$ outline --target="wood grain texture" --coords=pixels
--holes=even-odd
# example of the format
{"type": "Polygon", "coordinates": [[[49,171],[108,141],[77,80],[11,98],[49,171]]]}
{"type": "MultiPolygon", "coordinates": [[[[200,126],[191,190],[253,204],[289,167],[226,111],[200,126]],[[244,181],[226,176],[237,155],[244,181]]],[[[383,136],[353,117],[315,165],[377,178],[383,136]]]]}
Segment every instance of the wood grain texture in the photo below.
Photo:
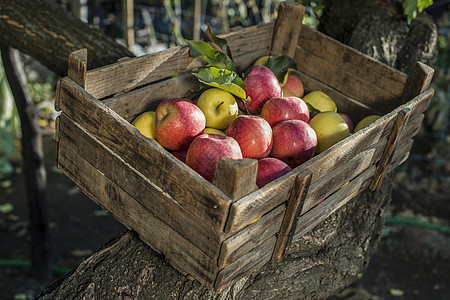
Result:
{"type": "Polygon", "coordinates": [[[419,62],[417,62],[414,67],[406,82],[402,91],[401,99],[404,102],[408,101],[427,90],[429,86],[434,73],[434,70],[426,64],[419,62]]]}
{"type": "Polygon", "coordinates": [[[133,228],[144,242],[158,252],[164,254],[169,262],[180,271],[189,273],[205,286],[211,287],[216,276],[217,266],[216,261],[210,258],[169,226],[153,215],[148,209],[137,202],[127,193],[90,164],[74,151],[64,144],[61,144],[58,159],[58,167],[82,189],[85,194],[98,204],[107,210],[112,212],[117,219],[123,223],[133,228]]]}
{"type": "Polygon", "coordinates": [[[285,1],[287,2],[281,2],[278,9],[278,16],[274,26],[271,47],[271,55],[277,56],[280,55],[286,55],[290,57],[294,57],[295,52],[302,26],[302,22],[305,11],[305,7],[297,3],[285,1]]]}
{"type": "Polygon", "coordinates": [[[68,77],[70,78],[81,87],[84,88],[86,87],[86,82],[87,60],[87,50],[86,48],[79,50],[70,53],[68,63],[68,77]]]}
{"type": "MultiPolygon", "coordinates": [[[[169,78],[176,74],[188,72],[204,66],[204,63],[198,58],[190,57],[188,46],[181,46],[150,54],[131,59],[126,59],[117,63],[91,70],[86,73],[86,91],[96,98],[100,99],[120,92],[129,91],[135,88],[163,79],[169,78]]],[[[218,35],[226,39],[231,49],[234,60],[238,66],[245,67],[257,59],[259,55],[267,55],[269,52],[270,42],[273,28],[273,24],[267,24],[259,26],[246,28],[223,35],[218,35]],[[245,54],[254,52],[258,50],[252,60],[245,54]],[[245,63],[240,57],[245,55],[245,63]]]]}
{"type": "Polygon", "coordinates": [[[222,245],[220,257],[218,261],[219,268],[223,268],[239,259],[272,236],[279,232],[283,217],[287,207],[283,204],[263,216],[258,220],[252,223],[234,235],[225,240],[222,245]]]}
{"type": "Polygon", "coordinates": [[[199,175],[152,141],[144,137],[137,129],[99,101],[84,91],[69,78],[65,78],[61,83],[60,99],[58,99],[59,105],[72,119],[88,130],[91,134],[112,151],[116,153],[125,161],[149,179],[164,192],[168,194],[181,205],[204,222],[219,232],[223,230],[228,212],[230,200],[224,193],[199,175]]]}
{"type": "Polygon", "coordinates": [[[59,129],[58,134],[61,146],[63,144],[65,148],[69,148],[77,153],[119,187],[129,194],[132,199],[148,210],[176,231],[211,258],[217,259],[219,255],[221,241],[223,236],[201,221],[177,202],[155,185],[141,173],[125,162],[113,152],[107,148],[77,123],[72,120],[63,112],[58,118],[59,129]]]}
{"type": "Polygon", "coordinates": [[[352,99],[357,99],[363,104],[383,113],[386,113],[394,109],[401,104],[399,101],[407,76],[400,72],[329,37],[319,32],[305,26],[304,25],[302,31],[295,56],[299,70],[341,92],[352,99]]]}
{"type": "Polygon", "coordinates": [[[239,259],[233,263],[229,265],[220,271],[217,277],[215,285],[217,291],[220,292],[228,287],[232,284],[237,280],[257,270],[268,262],[269,262],[276,242],[275,236],[273,236],[265,241],[250,252],[243,256],[239,259]]]}
{"type": "Polygon", "coordinates": [[[257,190],[256,181],[258,166],[257,159],[250,159],[246,158],[238,160],[229,159],[229,158],[222,157],[218,161],[214,175],[213,184],[216,186],[232,199],[235,200],[247,195],[256,190],[257,190]]]}
{"type": "Polygon", "coordinates": [[[308,192],[311,180],[311,172],[307,170],[304,174],[298,174],[295,179],[294,186],[287,204],[286,211],[284,215],[280,230],[277,236],[277,242],[274,250],[272,256],[272,262],[276,263],[280,261],[284,254],[286,249],[292,241],[293,233],[292,229],[296,227],[299,216],[305,199],[308,192]]]}

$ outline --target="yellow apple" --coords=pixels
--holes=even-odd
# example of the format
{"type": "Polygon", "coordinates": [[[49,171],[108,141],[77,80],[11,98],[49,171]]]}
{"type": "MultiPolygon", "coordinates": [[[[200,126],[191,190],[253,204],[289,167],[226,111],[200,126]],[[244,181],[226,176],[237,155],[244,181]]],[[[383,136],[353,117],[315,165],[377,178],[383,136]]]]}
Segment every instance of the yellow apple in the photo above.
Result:
{"type": "Polygon", "coordinates": [[[142,134],[148,138],[155,140],[156,138],[156,115],[155,111],[148,111],[141,114],[135,119],[133,120],[132,125],[136,127],[142,134]]]}
{"type": "Polygon", "coordinates": [[[374,122],[382,116],[378,115],[369,115],[361,120],[356,126],[354,130],[354,134],[355,133],[360,130],[366,127],[372,123],[374,122]]]}
{"type": "Polygon", "coordinates": [[[348,125],[344,118],[336,112],[326,111],[327,112],[322,112],[316,115],[309,123],[316,133],[318,142],[316,153],[320,153],[326,150],[335,144],[349,136],[350,134],[348,125]]]}
{"type": "Polygon", "coordinates": [[[201,109],[204,114],[206,118],[206,127],[213,128],[221,130],[226,128],[238,115],[238,105],[234,96],[230,93],[226,91],[216,88],[211,88],[202,93],[199,98],[197,102],[197,106],[201,109]]]}
{"type": "Polygon", "coordinates": [[[213,128],[211,128],[207,127],[206,129],[205,127],[204,133],[209,134],[216,134],[225,136],[226,135],[223,131],[213,128]]]}
{"type": "Polygon", "coordinates": [[[321,112],[329,111],[336,112],[337,112],[337,108],[336,104],[333,99],[323,92],[321,91],[312,91],[303,97],[302,99],[306,102],[310,104],[315,108],[321,112]]]}

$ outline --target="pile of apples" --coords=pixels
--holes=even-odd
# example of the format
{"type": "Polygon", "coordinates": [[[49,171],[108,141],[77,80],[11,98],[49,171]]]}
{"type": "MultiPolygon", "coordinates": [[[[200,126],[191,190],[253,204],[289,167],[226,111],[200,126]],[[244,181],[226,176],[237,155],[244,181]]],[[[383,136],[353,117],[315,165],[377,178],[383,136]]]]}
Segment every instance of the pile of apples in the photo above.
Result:
{"type": "MultiPolygon", "coordinates": [[[[185,98],[169,99],[162,101],[154,111],[144,112],[131,123],[145,136],[155,141],[193,169],[206,179],[212,181],[218,160],[223,156],[233,159],[250,158],[258,160],[257,186],[260,188],[283,175],[350,135],[353,131],[353,123],[348,115],[337,111],[336,103],[322,91],[312,91],[303,97],[304,89],[302,82],[293,70],[288,71],[285,82],[280,83],[275,75],[269,68],[255,63],[245,74],[243,85],[246,96],[251,100],[247,102],[220,88],[212,87],[202,92],[198,98],[192,100],[185,98]]],[[[368,124],[364,120],[356,126],[357,131],[368,124]]],[[[372,116],[371,121],[378,119],[372,116]]]]}

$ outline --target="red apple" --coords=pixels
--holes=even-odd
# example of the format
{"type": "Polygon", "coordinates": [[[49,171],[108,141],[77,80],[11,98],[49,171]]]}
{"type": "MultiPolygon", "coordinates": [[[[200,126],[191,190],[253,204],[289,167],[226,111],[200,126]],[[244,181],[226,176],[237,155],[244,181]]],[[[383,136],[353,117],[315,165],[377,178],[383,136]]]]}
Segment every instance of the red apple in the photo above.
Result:
{"type": "Polygon", "coordinates": [[[206,120],[204,115],[200,108],[187,99],[169,99],[164,101],[159,104],[156,110],[156,138],[161,145],[166,148],[172,150],[184,150],[188,148],[190,144],[198,135],[202,134],[205,128],[206,120]]]}
{"type": "Polygon", "coordinates": [[[302,82],[299,77],[295,74],[295,71],[291,70],[289,70],[287,74],[285,76],[285,81],[281,86],[283,93],[284,96],[290,96],[303,97],[304,93],[304,87],[302,82]]]}
{"type": "Polygon", "coordinates": [[[273,146],[270,154],[271,156],[282,160],[292,167],[295,167],[303,163],[313,157],[317,146],[317,137],[315,132],[309,124],[300,120],[287,120],[279,123],[273,128],[273,146]]]}
{"type": "Polygon", "coordinates": [[[187,150],[178,150],[180,151],[176,151],[171,154],[176,157],[178,159],[184,163],[186,163],[186,160],[187,150]]]}
{"type": "Polygon", "coordinates": [[[268,100],[264,105],[261,112],[261,117],[265,119],[269,123],[272,128],[281,121],[288,120],[296,119],[301,120],[305,122],[309,122],[309,111],[308,107],[305,102],[301,99],[297,97],[276,97],[268,100]]]}
{"type": "Polygon", "coordinates": [[[258,160],[258,167],[256,183],[259,188],[261,188],[270,182],[284,175],[292,170],[286,163],[276,158],[271,157],[268,157],[258,160]]]}
{"type": "Polygon", "coordinates": [[[349,115],[348,115],[344,113],[340,112],[337,114],[340,114],[346,122],[348,126],[350,134],[351,133],[352,133],[354,129],[354,124],[349,115]]]}
{"type": "Polygon", "coordinates": [[[273,138],[272,137],[272,130],[268,122],[261,117],[248,115],[240,115],[230,125],[227,132],[227,135],[235,139],[239,145],[241,149],[243,157],[248,158],[260,159],[268,156],[271,150],[273,138]]]}
{"type": "Polygon", "coordinates": [[[244,80],[244,90],[247,97],[250,97],[250,101],[246,105],[249,113],[254,114],[259,114],[265,102],[271,98],[281,96],[281,88],[277,78],[273,72],[266,67],[261,65],[257,65],[250,68],[247,73],[244,80]]]}
{"type": "Polygon", "coordinates": [[[188,149],[185,163],[193,169],[207,180],[212,181],[213,180],[217,162],[218,162],[221,157],[225,157],[233,159],[243,159],[242,154],[238,143],[231,137],[213,134],[203,134],[194,139],[188,149]]]}

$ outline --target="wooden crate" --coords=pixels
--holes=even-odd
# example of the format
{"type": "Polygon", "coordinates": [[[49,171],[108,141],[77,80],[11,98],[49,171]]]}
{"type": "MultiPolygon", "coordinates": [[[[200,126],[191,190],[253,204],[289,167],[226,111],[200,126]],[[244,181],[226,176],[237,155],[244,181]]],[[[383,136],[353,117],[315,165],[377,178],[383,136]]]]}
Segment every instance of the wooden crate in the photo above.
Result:
{"type": "Polygon", "coordinates": [[[188,47],[178,47],[136,58],[125,58],[114,64],[86,71],[87,51],[81,50],[70,54],[68,76],[58,82],[56,107],[62,112],[57,121],[58,167],[79,186],[94,201],[110,212],[128,228],[137,232],[142,240],[165,257],[179,271],[189,274],[204,285],[220,291],[267,263],[279,261],[290,244],[363,190],[376,190],[385,174],[406,160],[413,143],[412,139],[422,125],[423,113],[435,91],[428,88],[434,70],[420,62],[408,76],[301,24],[305,7],[289,3],[280,3],[278,20],[274,23],[236,30],[221,36],[227,40],[240,71],[249,67],[257,58],[270,53],[274,55],[285,54],[295,58],[306,90],[321,90],[332,96],[340,110],[351,115],[356,122],[369,114],[380,113],[383,117],[283,176],[254,192],[257,164],[256,160],[246,159],[236,161],[224,159],[220,161],[212,184],[151,140],[144,137],[130,122],[138,113],[154,109],[164,99],[182,96],[201,85],[190,72],[204,66],[201,59],[190,57],[188,47]]]}

